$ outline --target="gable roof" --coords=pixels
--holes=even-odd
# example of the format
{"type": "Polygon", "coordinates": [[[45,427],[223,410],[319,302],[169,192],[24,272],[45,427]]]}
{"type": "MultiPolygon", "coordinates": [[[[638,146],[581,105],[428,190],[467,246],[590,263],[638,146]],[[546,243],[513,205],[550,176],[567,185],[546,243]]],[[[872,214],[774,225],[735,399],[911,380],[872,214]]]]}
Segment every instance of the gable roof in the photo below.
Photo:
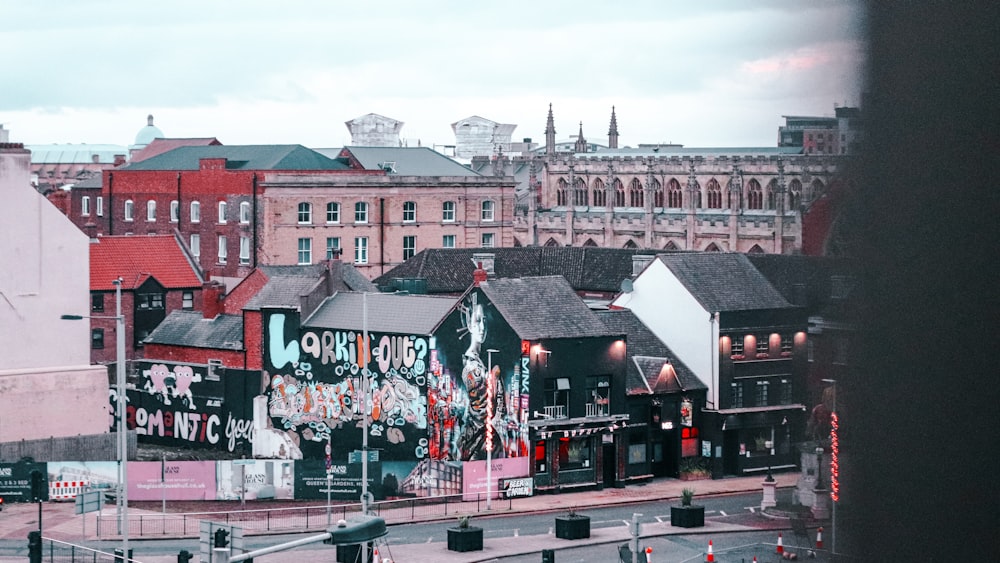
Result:
{"type": "Polygon", "coordinates": [[[611,331],[599,320],[562,276],[540,276],[534,277],[489,280],[481,283],[479,287],[521,339],[527,340],[613,336],[621,333],[611,331]]]}
{"type": "Polygon", "coordinates": [[[756,254],[746,256],[757,269],[789,302],[806,308],[810,314],[818,314],[847,316],[848,295],[840,299],[832,297],[832,279],[839,276],[849,284],[854,277],[853,263],[848,259],[822,256],[756,254]]]}
{"type": "Polygon", "coordinates": [[[371,332],[429,335],[453,308],[458,302],[458,298],[418,295],[380,293],[367,294],[360,292],[338,292],[325,300],[302,324],[302,327],[349,330],[362,330],[367,326],[367,330],[371,332]],[[364,316],[367,308],[367,320],[364,316]]]}
{"type": "Polygon", "coordinates": [[[173,235],[152,235],[147,236],[104,236],[96,238],[90,245],[90,287],[92,291],[111,291],[115,289],[112,282],[119,277],[123,279],[122,290],[133,290],[151,276],[167,289],[200,288],[203,282],[203,278],[173,235]]]}
{"type": "Polygon", "coordinates": [[[223,144],[217,139],[213,137],[211,138],[155,138],[148,144],[141,149],[133,153],[130,158],[130,162],[135,163],[140,162],[182,146],[198,146],[219,145],[223,144]]]}
{"type": "Polygon", "coordinates": [[[657,256],[707,311],[714,312],[794,308],[754,266],[744,254],[734,253],[702,252],[704,253],[691,253],[661,254],[657,256]]]}
{"type": "Polygon", "coordinates": [[[120,170],[132,171],[149,170],[199,170],[201,159],[211,158],[216,159],[222,158],[227,159],[226,170],[348,170],[347,165],[300,145],[211,145],[209,146],[182,146],[156,156],[126,166],[120,170]]]}
{"type": "Polygon", "coordinates": [[[150,334],[144,342],[167,345],[228,350],[243,350],[243,315],[218,315],[212,319],[206,319],[200,311],[173,310],[150,334]]]}
{"type": "Polygon", "coordinates": [[[480,174],[442,154],[427,147],[374,147],[348,146],[341,149],[324,148],[314,150],[331,158],[354,158],[366,170],[384,170],[387,163],[391,163],[391,170],[386,170],[389,174],[404,176],[426,176],[430,177],[449,176],[483,176],[480,174]]]}
{"type": "Polygon", "coordinates": [[[595,314],[612,332],[626,334],[627,352],[632,361],[628,361],[626,376],[627,394],[664,393],[708,389],[692,371],[630,310],[610,310],[608,311],[596,311],[595,314]],[[667,362],[672,366],[669,376],[660,381],[662,369],[667,362]]]}
{"type": "Polygon", "coordinates": [[[585,247],[517,247],[513,248],[478,248],[426,249],[373,281],[381,287],[391,287],[394,279],[427,279],[427,293],[461,293],[472,285],[475,266],[472,255],[479,253],[493,254],[495,278],[506,278],[554,275],[562,275],[575,291],[618,292],[623,279],[632,278],[632,260],[634,255],[654,255],[650,250],[585,247]]]}

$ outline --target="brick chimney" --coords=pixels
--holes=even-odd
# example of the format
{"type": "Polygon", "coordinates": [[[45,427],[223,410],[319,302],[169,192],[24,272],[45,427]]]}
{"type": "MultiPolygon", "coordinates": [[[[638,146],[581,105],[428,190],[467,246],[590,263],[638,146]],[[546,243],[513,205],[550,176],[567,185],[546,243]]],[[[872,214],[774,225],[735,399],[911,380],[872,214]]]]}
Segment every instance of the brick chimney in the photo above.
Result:
{"type": "Polygon", "coordinates": [[[483,267],[482,262],[477,262],[477,268],[473,271],[474,286],[478,287],[482,282],[487,281],[488,276],[487,272],[483,267]]]}
{"type": "Polygon", "coordinates": [[[210,280],[204,283],[202,288],[203,306],[203,317],[206,319],[213,319],[224,312],[223,303],[224,299],[225,285],[218,281],[210,280]]]}
{"type": "Polygon", "coordinates": [[[126,162],[126,158],[124,154],[114,154],[113,167],[118,167],[123,166],[126,162]]]}

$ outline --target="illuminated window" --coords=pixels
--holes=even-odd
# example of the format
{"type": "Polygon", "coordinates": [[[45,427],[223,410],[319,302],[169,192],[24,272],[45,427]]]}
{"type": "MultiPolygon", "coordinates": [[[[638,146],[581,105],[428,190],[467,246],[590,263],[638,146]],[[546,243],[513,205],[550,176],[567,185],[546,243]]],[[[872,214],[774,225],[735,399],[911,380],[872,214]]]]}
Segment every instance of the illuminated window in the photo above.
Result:
{"type": "Polygon", "coordinates": [[[559,438],[559,465],[560,471],[568,471],[589,468],[591,464],[591,440],[588,438],[559,438]]]}

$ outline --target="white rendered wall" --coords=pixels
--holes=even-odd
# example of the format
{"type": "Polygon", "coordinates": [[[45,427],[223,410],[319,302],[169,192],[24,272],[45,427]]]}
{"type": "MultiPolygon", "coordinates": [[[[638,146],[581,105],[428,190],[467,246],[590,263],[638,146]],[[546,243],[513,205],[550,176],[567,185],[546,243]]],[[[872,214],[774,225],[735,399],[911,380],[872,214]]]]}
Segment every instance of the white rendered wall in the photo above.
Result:
{"type": "Polygon", "coordinates": [[[0,149],[0,237],[0,348],[0,370],[57,366],[85,366],[90,364],[89,321],[60,321],[61,314],[90,314],[89,279],[89,238],[30,185],[30,153],[19,149],[0,149]]]}
{"type": "Polygon", "coordinates": [[[107,368],[103,366],[83,366],[61,368],[51,367],[34,370],[0,370],[0,442],[40,439],[104,433],[109,431],[113,414],[110,406],[107,368]]]}
{"type": "Polygon", "coordinates": [[[612,304],[629,309],[694,372],[708,388],[707,400],[709,408],[714,408],[717,403],[717,355],[718,327],[713,315],[702,306],[659,259],[652,262],[633,282],[633,291],[620,295],[612,304]]]}

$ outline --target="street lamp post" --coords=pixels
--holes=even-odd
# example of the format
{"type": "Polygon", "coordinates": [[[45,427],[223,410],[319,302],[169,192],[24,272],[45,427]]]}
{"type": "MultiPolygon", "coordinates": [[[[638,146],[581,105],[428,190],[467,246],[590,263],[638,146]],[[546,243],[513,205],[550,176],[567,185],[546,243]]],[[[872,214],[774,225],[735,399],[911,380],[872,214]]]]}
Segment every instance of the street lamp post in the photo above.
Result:
{"type": "Polygon", "coordinates": [[[128,484],[127,471],[127,435],[126,412],[127,405],[125,363],[125,319],[122,309],[122,278],[118,278],[113,281],[116,293],[116,313],[114,317],[102,316],[62,315],[60,319],[67,320],[98,319],[114,319],[116,323],[116,375],[117,397],[116,405],[117,415],[117,450],[119,477],[117,504],[119,523],[119,531],[122,537],[122,558],[128,561],[128,509],[127,488],[128,484]]]}
{"type": "Polygon", "coordinates": [[[495,394],[495,382],[492,367],[492,354],[500,351],[493,349],[488,349],[487,396],[487,422],[485,430],[487,462],[486,473],[486,509],[491,511],[492,489],[492,461],[493,439],[494,428],[493,425],[495,394]]]}

